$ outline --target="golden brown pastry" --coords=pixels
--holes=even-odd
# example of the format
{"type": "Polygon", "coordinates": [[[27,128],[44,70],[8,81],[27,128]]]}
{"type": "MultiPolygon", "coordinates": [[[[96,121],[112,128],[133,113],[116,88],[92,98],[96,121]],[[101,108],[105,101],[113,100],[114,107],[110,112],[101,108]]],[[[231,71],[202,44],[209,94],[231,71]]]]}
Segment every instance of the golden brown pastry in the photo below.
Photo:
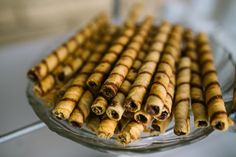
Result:
{"type": "MultiPolygon", "coordinates": [[[[98,53],[94,53],[89,59],[80,72],[75,78],[72,82],[69,88],[65,91],[64,95],[61,100],[57,103],[53,111],[53,113],[57,118],[64,119],[68,119],[82,95],[85,90],[86,84],[85,84],[88,77],[92,72],[96,65],[99,61],[106,49],[106,47],[103,48],[105,48],[102,52],[98,53]]],[[[108,36],[112,36],[112,33],[108,33],[108,36]]],[[[108,41],[104,41],[108,47],[108,41]]]]}
{"type": "Polygon", "coordinates": [[[196,50],[196,44],[193,34],[191,30],[188,30],[185,34],[186,45],[185,48],[186,54],[191,60],[191,102],[192,110],[194,117],[194,124],[195,128],[201,128],[206,127],[208,126],[208,122],[207,109],[205,105],[203,89],[202,85],[201,74],[199,64],[199,59],[196,50]]]}
{"type": "MultiPolygon", "coordinates": [[[[136,112],[140,110],[141,109],[141,105],[143,101],[145,95],[147,91],[147,87],[148,87],[151,81],[153,75],[156,69],[156,67],[160,57],[160,54],[162,51],[165,43],[163,43],[159,41],[154,41],[152,44],[150,49],[145,59],[143,64],[139,70],[138,75],[131,88],[126,98],[124,103],[125,109],[131,112],[136,112]]],[[[162,32],[157,32],[160,33],[164,33],[162,32]]]]}
{"type": "Polygon", "coordinates": [[[191,61],[188,57],[184,57],[180,59],[178,67],[178,72],[176,82],[176,88],[175,103],[174,114],[175,122],[174,129],[174,133],[179,136],[183,135],[187,135],[190,131],[190,123],[189,118],[190,116],[189,112],[190,104],[190,87],[191,71],[190,69],[191,61]]]}
{"type": "Polygon", "coordinates": [[[141,40],[141,42],[137,42],[137,37],[139,37],[145,39],[152,24],[153,19],[151,18],[153,17],[147,17],[143,22],[140,27],[139,31],[143,31],[144,33],[145,34],[141,34],[138,32],[131,41],[126,50],[124,51],[119,59],[101,88],[101,92],[104,97],[109,100],[110,99],[114,97],[117,93],[119,89],[126,77],[129,71],[133,64],[135,59],[138,55],[139,51],[140,53],[141,45],[143,44],[144,40],[141,40]]]}
{"type": "MultiPolygon", "coordinates": [[[[167,46],[166,46],[159,64],[151,86],[151,89],[148,96],[145,106],[145,111],[150,114],[157,117],[160,116],[164,107],[165,102],[167,95],[167,89],[169,85],[171,76],[172,76],[175,71],[175,64],[177,61],[180,55],[179,48],[173,47],[173,45],[169,45],[167,41],[167,46]]],[[[180,44],[182,33],[181,28],[180,30],[179,26],[174,26],[170,34],[170,38],[175,40],[180,44]],[[173,38],[173,33],[175,37],[176,38],[173,38]]]]}
{"type": "Polygon", "coordinates": [[[108,139],[112,137],[113,136],[118,123],[117,121],[109,119],[110,118],[104,118],[100,123],[97,131],[97,135],[98,137],[108,139]]]}
{"type": "Polygon", "coordinates": [[[140,138],[141,136],[141,134],[144,130],[145,129],[143,125],[139,123],[135,122],[130,122],[130,123],[126,125],[126,126],[120,134],[118,134],[117,139],[118,142],[124,145],[126,145],[140,138]]]}
{"type": "MultiPolygon", "coordinates": [[[[125,98],[129,91],[134,80],[135,80],[138,73],[138,69],[140,68],[142,64],[149,47],[145,45],[145,44],[149,44],[151,42],[148,37],[148,39],[145,42],[142,47],[142,49],[139,53],[138,56],[134,62],[134,63],[129,71],[125,80],[122,84],[117,94],[112,100],[110,106],[107,108],[106,113],[107,115],[110,119],[119,120],[117,121],[121,120],[122,116],[125,111],[125,109],[123,105],[125,98]]],[[[153,36],[153,32],[152,30],[149,34],[150,38],[153,36]]]]}
{"type": "Polygon", "coordinates": [[[200,66],[201,64],[202,72],[201,70],[203,80],[203,84],[205,91],[205,102],[207,106],[208,113],[210,125],[215,129],[223,131],[227,130],[228,126],[228,118],[224,102],[222,96],[222,94],[218,80],[216,69],[214,65],[213,60],[211,49],[209,44],[207,35],[204,33],[199,33],[197,37],[198,48],[198,52],[200,61],[200,66]]]}

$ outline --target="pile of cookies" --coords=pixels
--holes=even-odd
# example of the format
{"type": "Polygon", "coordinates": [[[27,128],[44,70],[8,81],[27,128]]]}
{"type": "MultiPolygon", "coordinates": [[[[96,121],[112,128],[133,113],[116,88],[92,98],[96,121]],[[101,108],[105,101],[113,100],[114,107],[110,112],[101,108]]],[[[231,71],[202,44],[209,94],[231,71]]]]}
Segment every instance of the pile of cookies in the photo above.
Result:
{"type": "Polygon", "coordinates": [[[42,98],[52,94],[55,97],[53,115],[60,120],[65,120],[73,126],[80,128],[85,124],[100,137],[108,139],[115,135],[119,143],[128,144],[140,138],[142,132],[145,130],[153,131],[159,134],[163,134],[172,120],[174,120],[174,133],[179,136],[186,135],[190,132],[190,113],[192,110],[194,117],[194,127],[199,128],[211,126],[215,129],[222,130],[227,130],[229,121],[222,96],[220,85],[218,81],[217,74],[208,37],[206,33],[200,33],[194,34],[192,30],[183,26],[165,21],[155,24],[152,16],[147,16],[140,23],[136,22],[138,17],[138,9],[133,9],[129,14],[122,26],[115,26],[110,23],[106,15],[101,14],[93,19],[76,34],[53,52],[46,57],[28,72],[28,76],[34,83],[33,89],[36,94],[42,98]]]}

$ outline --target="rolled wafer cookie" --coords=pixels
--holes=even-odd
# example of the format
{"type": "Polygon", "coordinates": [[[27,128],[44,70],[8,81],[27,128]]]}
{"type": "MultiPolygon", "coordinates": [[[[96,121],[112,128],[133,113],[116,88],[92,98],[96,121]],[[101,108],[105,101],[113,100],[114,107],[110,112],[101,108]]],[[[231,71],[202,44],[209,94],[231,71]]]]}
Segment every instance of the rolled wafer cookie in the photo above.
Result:
{"type": "Polygon", "coordinates": [[[81,97],[81,98],[77,104],[77,105],[71,114],[68,120],[70,124],[76,127],[81,127],[84,123],[89,115],[90,115],[91,105],[94,100],[94,97],[92,93],[88,90],[86,90],[81,97]]]}
{"type": "Polygon", "coordinates": [[[176,86],[175,103],[174,114],[175,122],[174,129],[174,133],[179,136],[188,134],[190,130],[189,112],[190,98],[190,85],[191,71],[190,69],[191,61],[188,57],[184,57],[180,59],[177,71],[178,71],[176,82],[176,86]]]}
{"type": "Polygon", "coordinates": [[[117,139],[118,142],[124,145],[126,145],[134,141],[139,139],[141,137],[141,133],[144,131],[145,127],[141,124],[133,121],[126,125],[126,126],[120,134],[118,134],[117,139]]]}
{"type": "Polygon", "coordinates": [[[61,82],[68,80],[80,69],[92,54],[93,53],[102,53],[104,50],[106,45],[104,45],[105,43],[109,43],[112,39],[111,40],[111,36],[107,36],[103,41],[99,42],[101,40],[99,39],[95,40],[96,36],[102,36],[106,34],[99,33],[94,35],[95,37],[90,40],[94,40],[86,43],[85,44],[84,48],[78,49],[78,53],[74,53],[76,54],[70,57],[73,59],[69,60],[65,65],[64,63],[62,70],[57,73],[57,80],[61,82]],[[104,43],[104,44],[100,44],[101,42],[104,43]]]}
{"type": "MultiPolygon", "coordinates": [[[[156,68],[158,62],[160,57],[160,53],[162,52],[164,45],[165,44],[158,41],[152,43],[152,44],[150,49],[145,59],[143,64],[139,70],[138,75],[131,88],[125,100],[124,105],[125,109],[131,112],[136,112],[140,110],[142,102],[147,91],[147,87],[149,86],[151,80],[156,68]]],[[[159,32],[157,33],[161,33],[163,32],[159,32]]]]}
{"type": "Polygon", "coordinates": [[[94,101],[92,105],[91,104],[91,109],[94,114],[99,115],[103,115],[101,114],[105,113],[106,109],[108,105],[108,101],[102,96],[98,96],[94,101]]]}
{"type": "Polygon", "coordinates": [[[155,116],[153,117],[159,121],[165,121],[171,114],[173,104],[173,100],[175,92],[175,74],[173,74],[170,79],[170,82],[167,89],[167,95],[165,101],[164,106],[161,112],[160,116],[155,116]]]}
{"type": "Polygon", "coordinates": [[[186,45],[185,48],[186,54],[191,60],[191,102],[192,110],[194,118],[194,124],[195,128],[203,128],[208,126],[208,119],[207,110],[204,99],[202,81],[201,77],[201,73],[199,65],[199,60],[198,55],[196,49],[196,42],[193,34],[191,30],[188,30],[185,34],[186,45]]]}
{"type": "Polygon", "coordinates": [[[98,127],[97,131],[97,135],[98,137],[108,139],[112,137],[113,136],[118,123],[117,121],[109,119],[110,118],[105,118],[103,119],[102,119],[98,127]]]}

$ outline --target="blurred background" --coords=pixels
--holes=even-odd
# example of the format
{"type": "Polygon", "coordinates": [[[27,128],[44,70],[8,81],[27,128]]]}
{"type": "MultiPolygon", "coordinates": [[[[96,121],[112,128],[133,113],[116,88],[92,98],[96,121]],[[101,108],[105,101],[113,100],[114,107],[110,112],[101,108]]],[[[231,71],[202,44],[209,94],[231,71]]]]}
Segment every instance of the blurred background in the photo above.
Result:
{"type": "MultiPolygon", "coordinates": [[[[147,14],[155,15],[156,21],[165,18],[173,22],[183,23],[187,26],[191,27],[198,31],[205,31],[216,34],[217,38],[225,47],[231,51],[236,60],[236,18],[236,0],[141,0],[77,0],[42,0],[38,1],[32,0],[0,0],[0,101],[1,99],[0,108],[0,135],[4,134],[13,130],[37,121],[38,119],[31,108],[28,104],[25,92],[27,83],[26,74],[27,70],[42,56],[47,54],[74,33],[81,26],[101,11],[106,11],[115,22],[120,21],[125,17],[129,9],[133,4],[138,2],[143,4],[144,8],[141,17],[147,14]]],[[[44,156],[48,157],[77,156],[91,156],[100,157],[109,155],[101,153],[79,145],[52,132],[47,127],[41,129],[6,143],[0,144],[0,157],[11,157],[15,156],[20,157],[39,157],[44,156]]],[[[147,155],[148,156],[178,156],[185,157],[189,156],[228,157],[236,157],[236,151],[235,146],[236,136],[232,133],[223,133],[215,132],[207,138],[197,143],[184,147],[165,152],[147,155]]]]}
{"type": "Polygon", "coordinates": [[[96,14],[101,11],[106,11],[113,15],[114,13],[114,4],[119,4],[119,14],[123,18],[132,4],[136,3],[140,3],[144,4],[144,9],[143,14],[149,13],[155,15],[156,19],[166,18],[174,22],[183,22],[196,28],[206,30],[208,31],[214,27],[220,27],[224,30],[235,33],[236,31],[234,27],[236,23],[234,16],[236,13],[235,8],[236,4],[236,0],[200,0],[196,1],[192,0],[131,0],[127,1],[123,0],[98,0],[100,1],[92,0],[43,0],[37,1],[31,0],[0,0],[0,43],[18,42],[29,39],[33,39],[51,36],[58,34],[62,34],[79,28],[77,27],[85,22],[96,14]]]}

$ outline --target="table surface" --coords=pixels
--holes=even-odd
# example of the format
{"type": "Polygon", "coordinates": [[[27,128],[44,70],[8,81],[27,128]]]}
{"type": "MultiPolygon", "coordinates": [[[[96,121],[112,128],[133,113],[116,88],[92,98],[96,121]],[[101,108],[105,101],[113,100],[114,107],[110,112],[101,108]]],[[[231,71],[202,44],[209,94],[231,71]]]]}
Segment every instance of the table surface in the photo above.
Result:
{"type": "MultiPolygon", "coordinates": [[[[27,101],[25,92],[27,83],[26,72],[42,55],[47,54],[49,50],[53,49],[52,45],[59,43],[69,34],[66,35],[50,37],[50,38],[31,41],[8,45],[0,46],[0,102],[1,109],[0,112],[0,135],[39,120],[34,113],[27,101]]],[[[41,157],[43,156],[48,157],[76,156],[87,157],[93,156],[98,157],[106,156],[108,157],[113,155],[106,154],[87,148],[60,136],[45,127],[41,129],[26,135],[0,145],[0,157],[32,157],[30,156],[41,157]]],[[[236,153],[235,144],[236,138],[235,134],[229,132],[223,133],[215,131],[208,137],[199,142],[186,146],[168,151],[153,154],[141,155],[140,156],[150,157],[156,155],[159,157],[169,156],[194,157],[204,156],[213,157],[235,157],[236,153]]]]}

